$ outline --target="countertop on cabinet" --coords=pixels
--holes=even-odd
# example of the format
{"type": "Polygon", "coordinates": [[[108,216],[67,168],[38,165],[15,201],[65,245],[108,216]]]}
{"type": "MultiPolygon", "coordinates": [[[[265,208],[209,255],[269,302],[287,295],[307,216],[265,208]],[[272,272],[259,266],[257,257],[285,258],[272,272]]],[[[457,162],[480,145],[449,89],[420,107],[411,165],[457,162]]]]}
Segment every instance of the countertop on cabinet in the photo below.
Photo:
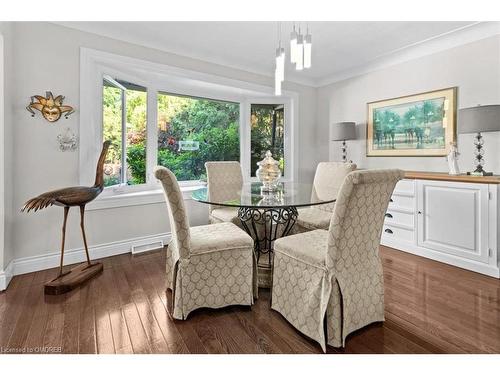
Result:
{"type": "Polygon", "coordinates": [[[474,176],[465,174],[455,175],[450,175],[445,172],[434,172],[412,171],[405,171],[405,178],[410,179],[436,180],[447,181],[465,182],[472,183],[496,184],[500,184],[500,175],[486,176],[474,176]]]}

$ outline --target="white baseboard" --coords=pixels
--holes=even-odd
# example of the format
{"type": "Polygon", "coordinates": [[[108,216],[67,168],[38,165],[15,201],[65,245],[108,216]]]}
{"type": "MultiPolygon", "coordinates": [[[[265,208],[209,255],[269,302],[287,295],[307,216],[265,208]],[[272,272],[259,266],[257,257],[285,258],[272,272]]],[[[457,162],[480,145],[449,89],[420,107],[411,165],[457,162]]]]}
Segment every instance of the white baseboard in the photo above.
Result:
{"type": "MultiPolygon", "coordinates": [[[[139,237],[125,240],[112,242],[89,247],[91,259],[98,259],[131,252],[136,248],[141,248],[141,252],[154,250],[147,245],[160,243],[167,244],[171,238],[171,233],[163,233],[161,234],[139,237]]],[[[29,257],[19,258],[12,261],[4,271],[0,271],[0,290],[6,289],[12,277],[13,276],[38,271],[59,266],[60,256],[60,252],[52,252],[47,254],[29,257]]],[[[82,248],[65,250],[64,263],[66,265],[78,263],[85,261],[85,252],[83,246],[82,248]]]]}
{"type": "Polygon", "coordinates": [[[13,276],[14,262],[15,261],[11,261],[4,270],[0,271],[0,291],[5,290],[9,284],[13,276]]]}

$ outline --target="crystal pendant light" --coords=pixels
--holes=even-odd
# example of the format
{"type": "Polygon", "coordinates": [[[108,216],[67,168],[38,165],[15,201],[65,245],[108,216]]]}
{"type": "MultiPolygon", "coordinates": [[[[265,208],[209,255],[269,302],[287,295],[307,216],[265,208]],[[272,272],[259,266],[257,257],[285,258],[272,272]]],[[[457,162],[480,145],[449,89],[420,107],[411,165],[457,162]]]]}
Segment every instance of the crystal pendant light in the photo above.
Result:
{"type": "Polygon", "coordinates": [[[281,82],[284,81],[284,74],[285,60],[285,56],[284,49],[279,46],[276,50],[276,71],[279,78],[281,82]]]}
{"type": "MultiPolygon", "coordinates": [[[[310,34],[308,24],[306,24],[306,32],[304,37],[301,32],[300,23],[297,33],[295,23],[293,25],[293,29],[290,35],[290,60],[292,64],[295,64],[295,69],[298,71],[311,68],[312,62],[312,35],[310,34]]],[[[278,45],[275,56],[276,61],[275,68],[275,95],[281,95],[281,85],[284,80],[285,60],[285,52],[281,45],[281,24],[279,21],[278,26],[278,45]]]]}
{"type": "Polygon", "coordinates": [[[295,24],[294,22],[292,33],[291,31],[290,38],[290,60],[292,64],[296,63],[297,57],[296,59],[297,53],[297,37],[298,37],[297,33],[295,29],[295,24]]]}
{"type": "Polygon", "coordinates": [[[279,75],[277,69],[275,71],[275,94],[276,96],[280,96],[281,94],[281,80],[279,79],[279,75]]]}
{"type": "Polygon", "coordinates": [[[285,58],[285,53],[284,48],[281,47],[281,25],[282,24],[278,23],[278,48],[276,49],[275,62],[276,60],[275,71],[275,95],[281,95],[281,84],[284,80],[285,58]]]}
{"type": "Polygon", "coordinates": [[[299,33],[297,37],[296,58],[296,70],[301,71],[299,70],[303,70],[304,64],[304,39],[301,33],[300,32],[300,26],[299,29],[299,33]]]}
{"type": "Polygon", "coordinates": [[[304,53],[303,56],[304,56],[303,65],[305,69],[311,68],[312,52],[312,37],[310,33],[309,34],[309,30],[307,27],[307,33],[305,36],[303,46],[304,53]]]}

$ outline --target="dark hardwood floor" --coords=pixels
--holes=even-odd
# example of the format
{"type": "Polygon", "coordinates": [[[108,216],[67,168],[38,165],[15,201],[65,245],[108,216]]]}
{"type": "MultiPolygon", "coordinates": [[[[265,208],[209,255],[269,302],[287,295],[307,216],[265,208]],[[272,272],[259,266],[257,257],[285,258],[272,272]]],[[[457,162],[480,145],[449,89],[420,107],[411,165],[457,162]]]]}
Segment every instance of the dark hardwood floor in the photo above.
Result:
{"type": "MultiPolygon", "coordinates": [[[[174,321],[169,318],[166,309],[167,298],[164,286],[165,251],[157,251],[135,256],[128,254],[103,259],[105,272],[80,288],[62,296],[43,296],[43,283],[56,276],[56,268],[14,277],[8,289],[0,294],[0,352],[127,353],[321,353],[320,346],[299,333],[278,313],[269,309],[269,291],[261,289],[259,299],[253,307],[231,307],[218,310],[203,309],[193,312],[187,321],[174,321]]],[[[344,349],[328,349],[328,353],[500,353],[500,281],[492,278],[387,248],[381,248],[385,276],[386,322],[373,324],[349,336],[344,349]]]]}

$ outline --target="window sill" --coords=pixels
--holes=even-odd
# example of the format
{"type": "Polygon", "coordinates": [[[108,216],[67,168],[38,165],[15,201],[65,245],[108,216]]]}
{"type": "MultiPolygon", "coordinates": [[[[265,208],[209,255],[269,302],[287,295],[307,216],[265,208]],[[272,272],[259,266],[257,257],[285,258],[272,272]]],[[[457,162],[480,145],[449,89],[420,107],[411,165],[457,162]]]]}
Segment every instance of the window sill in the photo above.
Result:
{"type": "MultiPolygon", "coordinates": [[[[92,202],[87,205],[87,210],[99,210],[113,208],[125,207],[141,205],[157,204],[165,202],[164,194],[162,189],[153,189],[149,190],[111,195],[102,195],[92,202]]],[[[192,199],[191,195],[193,191],[206,186],[201,184],[199,185],[187,186],[181,187],[182,195],[183,193],[184,200],[190,200],[192,199]]]]}

